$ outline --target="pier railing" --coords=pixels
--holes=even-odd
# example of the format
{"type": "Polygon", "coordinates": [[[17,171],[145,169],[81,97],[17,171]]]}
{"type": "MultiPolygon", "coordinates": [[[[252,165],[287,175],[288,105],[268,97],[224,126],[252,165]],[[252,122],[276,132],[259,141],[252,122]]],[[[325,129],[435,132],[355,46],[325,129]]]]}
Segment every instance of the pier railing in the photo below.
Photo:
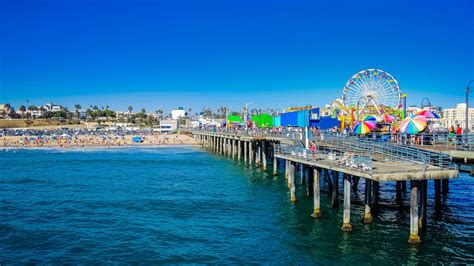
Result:
{"type": "MultiPolygon", "coordinates": [[[[353,158],[363,157],[368,160],[399,161],[410,162],[428,167],[430,165],[442,168],[456,168],[451,162],[450,157],[444,153],[422,149],[417,146],[399,142],[381,141],[381,136],[374,134],[362,137],[348,134],[337,134],[329,132],[321,132],[318,134],[312,134],[309,139],[310,143],[315,143],[319,156],[326,156],[338,158],[343,158],[349,156],[353,158]]],[[[249,136],[259,138],[267,138],[269,137],[287,139],[292,141],[293,145],[284,146],[284,150],[292,154],[310,154],[310,149],[306,149],[304,145],[305,137],[303,131],[285,130],[275,132],[268,130],[235,130],[231,129],[211,130],[202,129],[193,131],[220,134],[237,137],[242,136],[249,136]]],[[[440,139],[443,135],[437,134],[435,139],[440,139]]]]}

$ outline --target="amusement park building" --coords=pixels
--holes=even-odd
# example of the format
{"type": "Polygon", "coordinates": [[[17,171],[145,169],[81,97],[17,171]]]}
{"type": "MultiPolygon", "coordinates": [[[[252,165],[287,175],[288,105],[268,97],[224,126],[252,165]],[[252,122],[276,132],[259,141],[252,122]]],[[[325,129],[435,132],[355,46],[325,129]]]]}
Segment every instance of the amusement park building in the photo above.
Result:
{"type": "MultiPolygon", "coordinates": [[[[445,121],[445,127],[448,128],[452,126],[457,127],[455,126],[460,125],[461,127],[465,126],[466,108],[466,104],[464,103],[458,103],[455,108],[448,108],[443,110],[443,117],[445,121]]],[[[469,129],[472,130],[474,129],[474,108],[469,108],[468,112],[469,122],[469,129]]]]}

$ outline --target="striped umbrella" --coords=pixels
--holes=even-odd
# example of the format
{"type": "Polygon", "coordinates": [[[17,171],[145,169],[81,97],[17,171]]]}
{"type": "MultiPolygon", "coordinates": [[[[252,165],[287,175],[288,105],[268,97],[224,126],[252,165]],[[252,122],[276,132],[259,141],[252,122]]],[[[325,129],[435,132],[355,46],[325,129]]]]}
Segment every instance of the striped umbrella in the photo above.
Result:
{"type": "Polygon", "coordinates": [[[399,128],[401,133],[410,134],[416,134],[424,130],[427,126],[427,121],[426,117],[419,115],[418,115],[414,117],[408,117],[401,122],[399,128]]]}
{"type": "Polygon", "coordinates": [[[378,116],[370,115],[366,117],[365,117],[363,121],[368,122],[374,122],[372,123],[382,122],[382,118],[378,116]]]}
{"type": "Polygon", "coordinates": [[[418,111],[416,114],[416,115],[420,115],[426,117],[424,118],[435,119],[439,119],[440,117],[439,115],[434,112],[430,111],[425,109],[425,110],[418,111]]]}
{"type": "Polygon", "coordinates": [[[395,117],[391,115],[387,114],[383,113],[385,114],[381,114],[383,115],[381,116],[384,122],[387,123],[392,123],[395,119],[395,117]]]}
{"type": "Polygon", "coordinates": [[[354,133],[359,135],[363,135],[368,133],[375,129],[377,125],[376,122],[368,121],[361,121],[357,123],[354,128],[354,133]]]}

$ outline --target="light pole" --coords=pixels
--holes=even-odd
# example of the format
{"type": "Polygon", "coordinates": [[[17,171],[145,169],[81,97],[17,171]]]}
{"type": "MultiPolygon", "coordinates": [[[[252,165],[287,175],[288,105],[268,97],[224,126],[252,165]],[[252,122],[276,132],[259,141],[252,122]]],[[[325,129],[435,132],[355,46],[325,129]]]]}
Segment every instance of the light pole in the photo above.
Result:
{"type": "Polygon", "coordinates": [[[248,102],[250,103],[245,103],[244,118],[245,127],[247,127],[247,123],[248,111],[248,106],[254,103],[252,102],[248,102]]]}
{"type": "Polygon", "coordinates": [[[366,101],[364,102],[367,103],[367,99],[363,96],[359,98],[357,102],[357,111],[356,109],[357,113],[357,119],[359,122],[360,118],[360,110],[359,112],[360,104],[360,100],[364,99],[362,100],[366,101]]]}
{"type": "Polygon", "coordinates": [[[466,139],[467,139],[469,128],[469,101],[468,101],[471,84],[474,82],[474,80],[471,80],[468,84],[466,88],[466,102],[465,119],[465,128],[464,130],[466,139]]]}

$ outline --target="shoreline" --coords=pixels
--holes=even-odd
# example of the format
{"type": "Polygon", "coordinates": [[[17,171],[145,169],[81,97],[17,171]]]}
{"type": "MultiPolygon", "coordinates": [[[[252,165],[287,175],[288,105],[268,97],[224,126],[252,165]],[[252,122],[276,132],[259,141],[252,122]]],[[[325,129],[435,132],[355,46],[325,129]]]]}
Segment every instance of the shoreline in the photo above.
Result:
{"type": "Polygon", "coordinates": [[[120,145],[102,146],[98,145],[94,146],[86,146],[82,147],[78,146],[63,147],[59,146],[44,147],[37,147],[25,146],[27,147],[19,146],[15,146],[1,147],[0,149],[1,151],[18,150],[71,150],[69,151],[76,150],[89,150],[102,149],[100,150],[109,149],[120,149],[137,148],[141,149],[148,148],[170,148],[175,147],[179,148],[186,147],[199,147],[199,144],[194,144],[191,143],[187,144],[158,144],[152,145],[148,144],[142,145],[120,145]]]}
{"type": "Polygon", "coordinates": [[[7,149],[11,148],[18,149],[62,149],[66,150],[71,149],[99,149],[117,148],[150,147],[165,147],[191,145],[199,145],[192,137],[185,135],[179,135],[175,134],[169,135],[161,135],[148,134],[140,135],[141,142],[134,142],[133,139],[137,136],[133,134],[127,135],[107,134],[109,135],[87,134],[82,135],[52,136],[41,137],[33,136],[5,136],[0,139],[0,149],[7,149]]]}

